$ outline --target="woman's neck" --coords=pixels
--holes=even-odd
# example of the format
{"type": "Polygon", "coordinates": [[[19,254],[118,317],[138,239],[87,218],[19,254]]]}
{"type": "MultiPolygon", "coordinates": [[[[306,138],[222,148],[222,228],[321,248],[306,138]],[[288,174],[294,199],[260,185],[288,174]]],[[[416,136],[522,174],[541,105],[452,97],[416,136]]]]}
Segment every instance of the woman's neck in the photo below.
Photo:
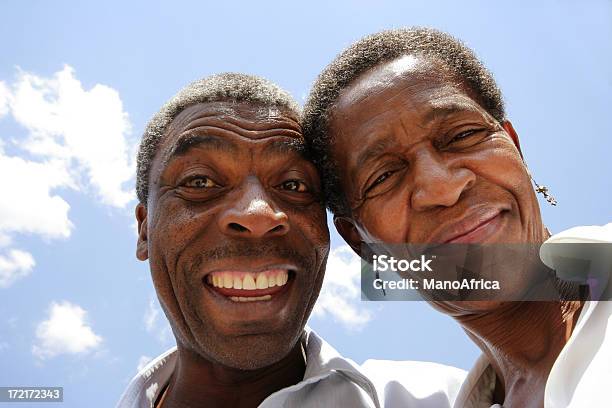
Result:
{"type": "Polygon", "coordinates": [[[497,375],[497,383],[495,393],[496,402],[503,402],[505,407],[542,407],[546,382],[552,366],[571,335],[583,304],[579,301],[549,301],[545,302],[507,302],[492,311],[476,315],[464,315],[455,317],[469,335],[487,356],[497,375]]]}

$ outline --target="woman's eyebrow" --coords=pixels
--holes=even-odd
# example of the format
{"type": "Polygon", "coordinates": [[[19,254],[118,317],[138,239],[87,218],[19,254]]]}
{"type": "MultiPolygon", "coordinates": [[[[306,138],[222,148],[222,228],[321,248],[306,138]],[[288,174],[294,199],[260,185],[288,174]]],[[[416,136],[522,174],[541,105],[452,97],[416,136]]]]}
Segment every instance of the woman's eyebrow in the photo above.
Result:
{"type": "Polygon", "coordinates": [[[381,154],[386,151],[393,142],[393,137],[387,136],[382,139],[377,141],[371,145],[366,147],[358,156],[356,160],[356,164],[358,168],[360,168],[367,164],[368,161],[375,158],[381,154]]]}
{"type": "Polygon", "coordinates": [[[431,107],[431,109],[424,116],[422,120],[422,126],[426,126],[435,120],[439,121],[444,119],[449,116],[459,113],[479,113],[479,111],[476,107],[471,104],[457,101],[454,101],[449,103],[437,104],[431,107]]]}

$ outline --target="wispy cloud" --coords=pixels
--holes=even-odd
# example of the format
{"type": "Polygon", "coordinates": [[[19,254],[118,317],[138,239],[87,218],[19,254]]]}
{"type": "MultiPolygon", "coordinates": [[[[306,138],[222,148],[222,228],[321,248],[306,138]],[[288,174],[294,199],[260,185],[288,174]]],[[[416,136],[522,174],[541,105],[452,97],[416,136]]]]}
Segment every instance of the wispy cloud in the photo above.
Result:
{"type": "Polygon", "coordinates": [[[86,321],[87,312],[79,306],[66,301],[61,302],[52,302],[48,311],[48,318],[38,324],[36,331],[36,342],[32,348],[32,354],[42,360],[54,357],[63,354],[85,354],[98,349],[102,342],[102,337],[96,334],[86,321]]]}
{"type": "Polygon", "coordinates": [[[7,257],[0,255],[0,288],[7,287],[17,280],[28,275],[31,271],[35,264],[33,257],[29,253],[19,250],[13,249],[8,251],[7,257]]]}
{"type": "MultiPolygon", "coordinates": [[[[130,124],[118,92],[108,86],[97,84],[90,89],[85,89],[70,66],[66,66],[49,78],[18,70],[16,78],[12,83],[0,82],[0,117],[10,117],[26,131],[23,137],[0,134],[0,190],[9,192],[0,201],[0,248],[5,247],[5,259],[10,256],[12,237],[16,234],[38,235],[46,239],[68,238],[74,226],[69,218],[70,205],[62,195],[61,190],[70,189],[93,194],[100,203],[119,208],[125,207],[134,197],[133,189],[124,185],[133,179],[135,166],[133,155],[134,144],[129,141],[130,124]]],[[[23,277],[28,273],[13,274],[14,278],[23,277]]],[[[10,279],[3,287],[8,286],[17,279],[10,279]]],[[[28,254],[19,248],[20,254],[28,254]]]]}
{"type": "Polygon", "coordinates": [[[151,361],[152,361],[152,357],[144,355],[143,355],[139,357],[139,360],[137,366],[137,372],[139,372],[144,369],[145,366],[151,361]]]}
{"type": "Polygon", "coordinates": [[[174,342],[174,337],[169,323],[159,304],[155,298],[151,297],[144,314],[143,321],[147,332],[154,335],[161,344],[165,346],[169,346],[174,342]]]}
{"type": "Polygon", "coordinates": [[[321,292],[313,311],[313,315],[319,317],[330,317],[350,329],[358,330],[364,327],[372,318],[372,312],[360,304],[360,272],[361,268],[360,259],[354,253],[349,246],[345,245],[331,250],[328,261],[326,273],[321,292]]]}

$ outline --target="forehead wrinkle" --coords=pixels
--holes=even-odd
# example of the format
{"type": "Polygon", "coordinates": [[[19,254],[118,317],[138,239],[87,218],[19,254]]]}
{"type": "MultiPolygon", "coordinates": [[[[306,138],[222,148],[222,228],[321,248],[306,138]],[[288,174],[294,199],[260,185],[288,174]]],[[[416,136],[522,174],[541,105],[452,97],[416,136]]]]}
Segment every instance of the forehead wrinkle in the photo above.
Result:
{"type": "Polygon", "coordinates": [[[227,123],[228,122],[218,122],[218,125],[212,124],[201,125],[196,127],[190,127],[184,131],[193,134],[202,134],[204,135],[212,131],[212,133],[227,134],[232,134],[252,140],[260,140],[277,136],[284,136],[294,138],[302,138],[302,133],[293,129],[283,128],[272,128],[265,130],[247,130],[239,126],[235,126],[227,123]]]}
{"type": "Polygon", "coordinates": [[[207,125],[222,126],[226,126],[230,128],[237,128],[248,131],[283,129],[290,129],[296,131],[301,129],[298,122],[288,117],[248,117],[244,115],[237,114],[231,115],[224,115],[212,114],[189,121],[189,126],[186,126],[186,130],[207,125]]]}
{"type": "Polygon", "coordinates": [[[225,132],[231,132],[250,139],[264,139],[271,136],[275,136],[302,137],[301,129],[298,123],[289,118],[276,118],[263,120],[244,117],[245,116],[224,116],[212,115],[193,120],[186,126],[184,131],[197,131],[204,132],[206,129],[211,130],[219,130],[225,132]]]}

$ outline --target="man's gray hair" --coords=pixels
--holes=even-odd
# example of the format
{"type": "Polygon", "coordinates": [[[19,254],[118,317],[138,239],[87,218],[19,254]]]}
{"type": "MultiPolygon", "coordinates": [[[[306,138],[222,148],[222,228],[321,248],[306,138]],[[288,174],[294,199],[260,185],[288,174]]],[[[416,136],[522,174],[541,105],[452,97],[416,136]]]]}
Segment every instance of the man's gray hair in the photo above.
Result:
{"type": "Polygon", "coordinates": [[[158,149],[159,144],[173,120],[188,107],[200,103],[224,101],[243,102],[249,102],[266,107],[275,107],[285,110],[294,115],[299,119],[301,112],[298,105],[289,93],[267,79],[251,75],[236,73],[223,73],[204,78],[193,82],[181,90],[172,98],[152,117],[147,126],[142,137],[137,158],[137,171],[136,190],[139,201],[146,206],[148,197],[148,189],[149,175],[153,159],[158,149]]]}

